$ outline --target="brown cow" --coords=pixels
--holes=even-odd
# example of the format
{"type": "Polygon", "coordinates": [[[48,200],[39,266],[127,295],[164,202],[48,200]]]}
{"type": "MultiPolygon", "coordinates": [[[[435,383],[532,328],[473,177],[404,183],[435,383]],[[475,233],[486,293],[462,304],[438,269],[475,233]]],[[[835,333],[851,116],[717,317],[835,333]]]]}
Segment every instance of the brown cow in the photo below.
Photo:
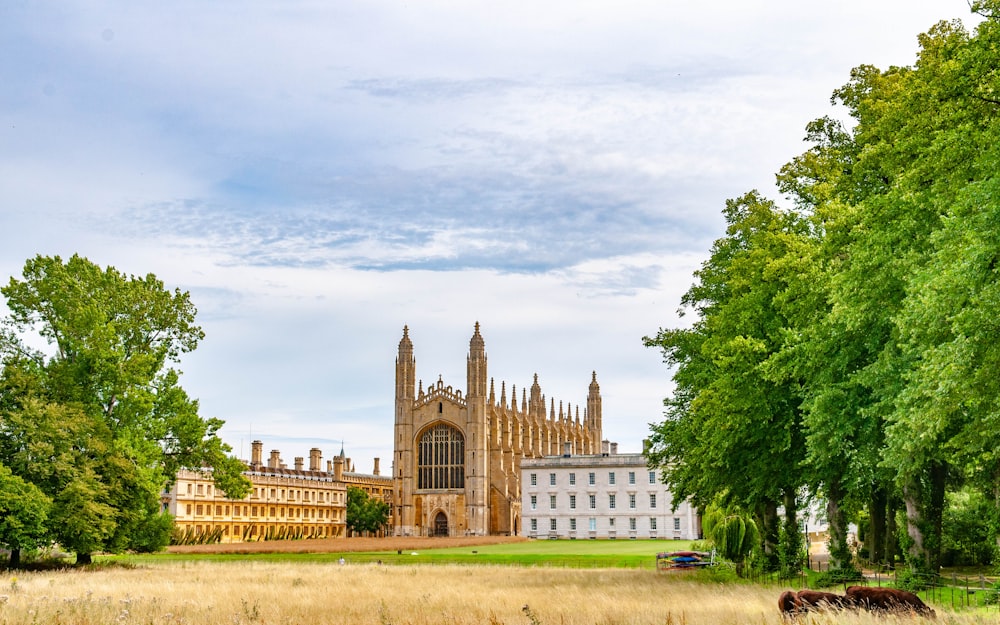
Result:
{"type": "Polygon", "coordinates": [[[805,612],[849,607],[850,603],[845,596],[827,592],[805,589],[797,592],[787,591],[783,592],[779,598],[778,603],[779,609],[785,617],[792,617],[805,612]]]}
{"type": "Polygon", "coordinates": [[[842,608],[850,606],[850,602],[846,596],[828,592],[804,589],[797,593],[797,598],[802,610],[802,611],[819,610],[834,608],[842,608]]]}
{"type": "Polygon", "coordinates": [[[852,605],[877,613],[900,612],[910,612],[932,617],[936,614],[915,594],[904,590],[889,588],[877,588],[861,586],[852,586],[847,588],[846,595],[852,605]]]}
{"type": "Polygon", "coordinates": [[[796,594],[791,591],[784,591],[780,596],[778,600],[778,607],[783,616],[788,618],[792,617],[799,612],[800,608],[796,594]]]}

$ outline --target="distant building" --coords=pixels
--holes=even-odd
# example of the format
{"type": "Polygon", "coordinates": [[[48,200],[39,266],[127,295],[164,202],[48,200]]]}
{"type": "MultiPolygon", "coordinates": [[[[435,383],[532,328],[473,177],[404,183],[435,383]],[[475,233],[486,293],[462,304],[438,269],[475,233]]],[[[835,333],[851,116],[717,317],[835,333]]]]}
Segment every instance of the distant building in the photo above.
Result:
{"type": "Polygon", "coordinates": [[[575,409],[551,399],[548,407],[536,374],[529,392],[523,388],[520,403],[513,384],[508,397],[506,383],[501,383],[499,398],[488,372],[484,340],[477,322],[468,348],[466,392],[440,381],[427,387],[417,383],[413,345],[404,326],[396,363],[396,383],[393,476],[395,487],[395,531],[397,535],[429,536],[496,535],[521,533],[521,463],[525,459],[558,453],[567,444],[576,453],[597,453],[602,433],[601,399],[595,372],[591,380],[582,419],[579,404],[575,409]]]}
{"type": "Polygon", "coordinates": [[[244,474],[252,483],[250,494],[238,500],[227,497],[215,488],[210,474],[187,470],[180,471],[173,486],[164,497],[164,509],[174,516],[177,531],[190,540],[210,536],[222,542],[236,542],[294,538],[328,538],[346,536],[346,494],[349,486],[356,486],[389,504],[392,510],[392,477],[379,475],[379,459],[375,459],[373,474],[355,473],[350,458],[345,457],[343,451],[323,468],[321,452],[317,447],[310,450],[309,469],[304,468],[304,458],[295,457],[294,468],[290,468],[282,461],[278,450],[272,450],[266,466],[262,460],[263,443],[255,440],[252,444],[252,458],[244,474]]]}
{"type": "Polygon", "coordinates": [[[637,453],[617,454],[617,444],[604,441],[601,454],[574,454],[568,447],[562,455],[521,460],[521,468],[524,535],[537,538],[602,539],[698,539],[700,535],[700,519],[696,510],[687,502],[681,502],[676,511],[672,511],[673,499],[666,485],[662,483],[659,469],[648,468],[645,455],[637,453]]]}

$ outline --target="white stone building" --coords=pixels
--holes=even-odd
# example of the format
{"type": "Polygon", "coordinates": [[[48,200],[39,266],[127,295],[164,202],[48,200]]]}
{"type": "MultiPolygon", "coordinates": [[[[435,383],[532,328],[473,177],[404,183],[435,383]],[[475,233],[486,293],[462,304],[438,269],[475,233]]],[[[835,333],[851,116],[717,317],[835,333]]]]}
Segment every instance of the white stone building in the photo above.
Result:
{"type": "Polygon", "coordinates": [[[687,502],[682,502],[674,512],[671,493],[661,480],[660,471],[648,468],[645,456],[639,453],[617,454],[617,444],[603,441],[601,454],[573,455],[567,447],[563,455],[521,459],[521,467],[523,535],[537,538],[600,539],[699,539],[700,519],[696,510],[687,502]]]}

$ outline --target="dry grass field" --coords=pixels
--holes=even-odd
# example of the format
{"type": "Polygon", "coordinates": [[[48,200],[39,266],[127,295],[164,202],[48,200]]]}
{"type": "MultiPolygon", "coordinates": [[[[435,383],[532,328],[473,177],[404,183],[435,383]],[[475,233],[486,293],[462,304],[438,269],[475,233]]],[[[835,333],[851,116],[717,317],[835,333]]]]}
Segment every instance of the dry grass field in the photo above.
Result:
{"type": "Polygon", "coordinates": [[[354,552],[393,551],[400,549],[405,551],[519,542],[526,542],[527,538],[519,536],[480,536],[478,537],[451,537],[429,538],[425,537],[341,538],[302,540],[267,541],[227,544],[223,543],[202,545],[178,545],[169,547],[167,551],[171,553],[327,553],[354,552]]]}
{"type": "MultiPolygon", "coordinates": [[[[779,590],[737,584],[725,585],[693,582],[672,574],[626,569],[565,569],[542,567],[460,566],[382,566],[375,564],[318,564],[189,561],[148,565],[134,569],[110,567],[101,569],[21,573],[0,579],[0,622],[4,624],[103,624],[209,625],[276,624],[301,625],[497,625],[763,625],[783,623],[775,605],[779,590]]],[[[914,617],[876,617],[866,614],[847,613],[799,619],[808,625],[930,622],[914,617]]],[[[939,610],[937,622],[958,624],[995,623],[998,615],[957,615],[939,610]]]]}

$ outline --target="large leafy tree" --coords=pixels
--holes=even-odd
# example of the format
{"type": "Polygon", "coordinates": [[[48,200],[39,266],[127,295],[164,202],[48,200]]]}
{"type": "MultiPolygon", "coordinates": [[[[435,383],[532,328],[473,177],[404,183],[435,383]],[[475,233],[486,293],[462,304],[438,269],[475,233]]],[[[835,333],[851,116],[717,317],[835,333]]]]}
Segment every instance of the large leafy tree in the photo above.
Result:
{"type": "Polygon", "coordinates": [[[169,290],[151,274],[144,277],[126,276],[111,267],[104,269],[77,255],[68,260],[39,256],[26,262],[21,280],[13,278],[2,290],[10,310],[0,341],[3,369],[0,386],[0,461],[52,498],[52,536],[86,563],[95,550],[117,551],[163,542],[149,537],[153,527],[166,534],[170,525],[161,519],[159,496],[180,466],[211,470],[219,487],[232,497],[243,497],[249,488],[240,463],[216,434],[223,422],[198,416],[198,405],[180,388],[178,372],[169,365],[203,339],[203,332],[194,322],[196,312],[188,293],[169,290]],[[47,340],[51,350],[37,350],[29,347],[32,334],[47,340]]]}
{"type": "Polygon", "coordinates": [[[656,337],[644,339],[646,345],[662,349],[666,363],[676,366],[674,396],[666,401],[668,419],[652,428],[650,462],[660,466],[678,501],[689,498],[700,508],[717,499],[724,506],[740,506],[755,513],[764,538],[768,566],[777,566],[779,554],[784,554],[782,565],[793,568],[799,565],[796,515],[799,488],[803,483],[800,467],[804,452],[796,381],[769,376],[767,362],[781,347],[790,321],[782,312],[778,299],[799,276],[782,262],[794,241],[805,234],[808,224],[795,213],[783,211],[754,191],[726,204],[727,236],[715,241],[710,259],[704,263],[682,302],[699,315],[691,328],[661,330],[656,337]],[[778,506],[785,509],[784,528],[779,529],[778,506]],[[778,548],[779,535],[786,543],[778,548]]]}

